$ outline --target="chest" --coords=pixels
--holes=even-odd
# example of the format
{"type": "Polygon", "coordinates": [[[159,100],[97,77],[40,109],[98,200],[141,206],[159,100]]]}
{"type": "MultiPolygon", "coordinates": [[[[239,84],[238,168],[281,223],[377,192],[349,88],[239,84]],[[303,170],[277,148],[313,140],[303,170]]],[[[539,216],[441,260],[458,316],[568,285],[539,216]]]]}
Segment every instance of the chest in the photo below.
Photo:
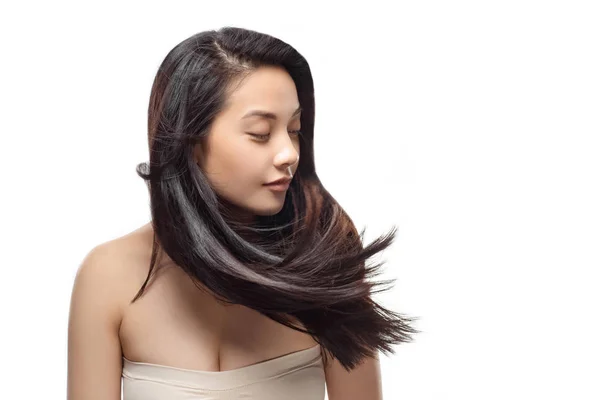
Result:
{"type": "Polygon", "coordinates": [[[308,348],[317,344],[311,336],[284,326],[247,307],[236,305],[222,305],[208,294],[200,291],[182,271],[175,269],[161,273],[155,281],[148,286],[144,296],[128,306],[124,313],[119,334],[122,348],[123,356],[130,360],[202,371],[221,371],[232,370],[308,348]]]}

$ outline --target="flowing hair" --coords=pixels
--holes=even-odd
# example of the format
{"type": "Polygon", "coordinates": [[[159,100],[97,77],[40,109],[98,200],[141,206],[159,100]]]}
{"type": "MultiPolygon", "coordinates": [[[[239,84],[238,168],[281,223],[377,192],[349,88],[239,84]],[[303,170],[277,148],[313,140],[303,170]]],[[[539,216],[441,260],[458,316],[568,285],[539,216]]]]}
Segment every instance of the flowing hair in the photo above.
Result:
{"type": "Polygon", "coordinates": [[[315,171],[313,141],[315,112],[313,79],[307,60],[290,45],[273,36],[232,26],[198,33],[184,40],[171,50],[160,65],[152,86],[148,114],[149,163],[138,163],[136,171],[148,186],[154,235],[148,276],[132,302],[142,296],[163,252],[192,279],[198,288],[214,296],[219,302],[246,306],[285,326],[311,335],[319,344],[326,365],[328,352],[349,372],[365,357],[374,357],[378,350],[394,354],[392,345],[412,341],[411,334],[421,333],[409,325],[414,319],[388,310],[372,300],[372,294],[390,289],[394,280],[376,282],[372,279],[380,274],[380,263],[367,262],[369,258],[387,248],[394,240],[396,228],[365,247],[362,243],[365,229],[359,234],[350,217],[323,186],[315,171]],[[213,120],[227,103],[228,96],[240,81],[261,66],[278,66],[284,68],[294,81],[302,110],[299,165],[286,194],[283,207],[277,215],[257,216],[255,221],[248,223],[237,221],[228,212],[227,201],[216,193],[194,159],[193,147],[207,136],[213,120]],[[247,235],[259,238],[250,241],[247,235]]]}

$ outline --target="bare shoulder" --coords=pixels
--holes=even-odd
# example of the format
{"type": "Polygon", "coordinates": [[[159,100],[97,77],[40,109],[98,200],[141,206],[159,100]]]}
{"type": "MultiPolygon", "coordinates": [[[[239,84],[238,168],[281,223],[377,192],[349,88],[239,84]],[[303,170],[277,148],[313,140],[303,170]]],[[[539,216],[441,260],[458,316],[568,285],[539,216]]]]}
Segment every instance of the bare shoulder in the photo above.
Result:
{"type": "Polygon", "coordinates": [[[78,268],[74,285],[74,294],[85,296],[85,292],[81,290],[75,292],[78,287],[84,286],[88,289],[93,289],[97,296],[105,296],[103,304],[114,309],[115,317],[120,317],[134,295],[140,287],[147,275],[151,249],[148,245],[148,234],[152,235],[146,225],[127,234],[97,245],[88,252],[78,268]]]}
{"type": "Polygon", "coordinates": [[[70,304],[68,328],[68,398],[72,400],[84,398],[120,399],[122,364],[122,352],[119,337],[119,330],[125,308],[131,299],[133,291],[141,273],[136,265],[136,261],[142,248],[136,244],[138,234],[131,234],[96,245],[85,256],[78,267],[73,284],[70,304]]]}
{"type": "Polygon", "coordinates": [[[340,363],[337,359],[333,358],[325,368],[325,373],[327,392],[329,400],[353,400],[368,399],[379,400],[383,399],[382,390],[381,370],[379,353],[373,358],[367,357],[351,371],[347,371],[340,363]]]}

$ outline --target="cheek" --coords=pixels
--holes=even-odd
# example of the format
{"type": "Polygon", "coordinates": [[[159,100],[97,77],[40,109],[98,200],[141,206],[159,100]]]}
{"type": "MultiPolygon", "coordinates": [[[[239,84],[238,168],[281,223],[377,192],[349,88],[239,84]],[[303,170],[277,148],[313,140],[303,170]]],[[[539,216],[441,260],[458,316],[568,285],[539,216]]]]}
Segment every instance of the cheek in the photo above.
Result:
{"type": "Polygon", "coordinates": [[[256,153],[251,151],[253,150],[242,138],[236,142],[232,143],[222,152],[221,161],[224,171],[222,172],[237,181],[244,180],[256,173],[258,160],[256,153]]]}
{"type": "Polygon", "coordinates": [[[236,142],[231,140],[227,143],[220,143],[220,146],[213,146],[206,160],[207,164],[206,172],[210,174],[210,179],[221,186],[226,185],[233,189],[237,188],[242,189],[251,185],[254,186],[263,178],[260,175],[260,161],[256,154],[251,154],[251,149],[249,145],[244,145],[243,140],[236,142]]]}

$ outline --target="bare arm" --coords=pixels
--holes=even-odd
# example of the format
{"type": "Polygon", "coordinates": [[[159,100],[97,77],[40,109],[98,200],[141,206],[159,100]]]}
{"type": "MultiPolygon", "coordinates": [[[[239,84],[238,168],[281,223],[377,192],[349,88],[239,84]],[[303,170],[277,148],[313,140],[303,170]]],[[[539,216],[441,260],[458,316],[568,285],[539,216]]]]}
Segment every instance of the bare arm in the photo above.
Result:
{"type": "Polygon", "coordinates": [[[89,251],[79,267],[74,283],[71,298],[68,327],[68,365],[67,400],[91,400],[95,399],[112,400],[121,400],[121,392],[122,353],[118,334],[121,318],[121,306],[119,302],[122,297],[120,287],[118,263],[111,261],[111,244],[102,244],[89,251]]]}
{"type": "Polygon", "coordinates": [[[383,400],[382,391],[380,362],[378,357],[366,359],[354,369],[350,372],[346,371],[341,365],[337,359],[330,359],[325,369],[327,396],[329,400],[383,400]]]}

